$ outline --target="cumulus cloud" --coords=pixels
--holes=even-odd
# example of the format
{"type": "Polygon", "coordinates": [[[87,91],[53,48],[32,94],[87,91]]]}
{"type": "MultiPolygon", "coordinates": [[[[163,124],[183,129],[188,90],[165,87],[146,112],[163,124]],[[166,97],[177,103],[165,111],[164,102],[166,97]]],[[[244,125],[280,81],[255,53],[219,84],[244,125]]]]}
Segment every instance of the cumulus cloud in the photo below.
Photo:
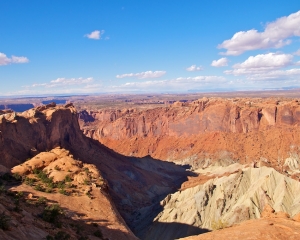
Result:
{"type": "Polygon", "coordinates": [[[13,64],[22,63],[28,63],[29,61],[29,59],[25,57],[21,56],[22,57],[12,56],[10,57],[12,58],[7,57],[6,54],[0,52],[0,66],[3,65],[13,64]]]}
{"type": "Polygon", "coordinates": [[[247,75],[247,79],[249,80],[256,81],[264,80],[265,81],[279,81],[294,80],[298,82],[299,84],[300,73],[300,69],[298,68],[292,68],[294,69],[282,70],[267,71],[265,72],[255,73],[247,75]]]}
{"type": "Polygon", "coordinates": [[[84,37],[86,37],[90,39],[98,40],[102,38],[101,37],[105,32],[104,30],[98,31],[100,30],[96,30],[94,31],[89,34],[85,34],[84,37]]]}
{"type": "Polygon", "coordinates": [[[195,65],[193,65],[185,69],[188,71],[199,71],[203,70],[203,67],[202,66],[198,66],[198,67],[195,65]]]}
{"type": "Polygon", "coordinates": [[[79,85],[88,84],[94,81],[92,77],[87,78],[83,78],[79,77],[81,78],[68,78],[70,79],[64,78],[58,78],[54,80],[52,80],[48,83],[42,83],[34,84],[30,87],[43,87],[50,88],[61,87],[65,87],[73,85],[79,85]]]}
{"type": "Polygon", "coordinates": [[[271,23],[267,23],[263,32],[259,32],[254,29],[246,31],[241,31],[234,34],[232,38],[223,42],[223,43],[218,45],[218,48],[223,48],[227,50],[226,52],[220,54],[229,55],[239,55],[246,51],[260,49],[276,48],[280,48],[291,43],[290,37],[300,36],[300,11],[292,14],[288,16],[282,17],[271,23]]]}
{"type": "Polygon", "coordinates": [[[289,54],[288,54],[267,53],[269,54],[260,54],[255,56],[251,56],[245,61],[244,62],[233,65],[234,70],[228,70],[224,72],[227,74],[232,74],[236,76],[241,75],[245,75],[249,74],[260,73],[272,70],[275,70],[293,65],[297,65],[297,63],[293,63],[293,55],[289,54]]]}
{"type": "Polygon", "coordinates": [[[157,91],[186,91],[192,89],[198,89],[215,88],[216,84],[221,84],[218,86],[226,86],[226,78],[222,76],[199,76],[195,77],[180,77],[175,79],[167,80],[156,80],[140,82],[128,82],[124,84],[117,86],[113,86],[108,90],[113,92],[114,91],[157,91]]]}
{"type": "Polygon", "coordinates": [[[218,67],[228,66],[228,59],[226,58],[221,58],[217,60],[213,60],[211,64],[211,66],[218,67]]]}
{"type": "Polygon", "coordinates": [[[116,78],[124,78],[131,77],[140,79],[157,78],[158,78],[166,74],[166,71],[145,71],[147,72],[135,73],[130,73],[126,74],[116,75],[116,78]]]}
{"type": "Polygon", "coordinates": [[[233,70],[224,71],[224,73],[236,76],[246,76],[246,79],[254,81],[259,80],[272,81],[295,80],[299,79],[300,75],[300,68],[284,69],[285,68],[300,65],[300,62],[293,62],[293,54],[287,54],[269,53],[267,54],[260,54],[255,56],[251,56],[244,62],[233,65],[233,70]]]}

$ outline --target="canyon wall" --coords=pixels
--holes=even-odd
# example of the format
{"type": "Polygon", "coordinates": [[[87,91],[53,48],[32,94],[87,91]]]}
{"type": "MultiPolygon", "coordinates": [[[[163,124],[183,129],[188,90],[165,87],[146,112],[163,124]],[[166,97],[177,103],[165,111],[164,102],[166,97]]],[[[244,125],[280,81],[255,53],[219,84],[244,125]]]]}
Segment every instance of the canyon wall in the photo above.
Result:
{"type": "Polygon", "coordinates": [[[191,103],[185,103],[175,102],[172,106],[140,111],[135,109],[113,110],[106,110],[95,112],[83,111],[80,115],[81,127],[85,135],[98,141],[121,154],[140,157],[148,155],[158,159],[191,165],[195,168],[205,167],[215,163],[227,165],[236,162],[260,165],[272,166],[279,171],[283,172],[290,161],[299,164],[300,137],[300,106],[298,100],[270,99],[235,99],[203,98],[191,103]]]}
{"type": "Polygon", "coordinates": [[[101,174],[108,183],[108,191],[112,199],[118,210],[127,223],[135,232],[144,230],[151,222],[160,209],[158,202],[168,194],[175,191],[187,177],[188,173],[185,168],[175,165],[176,164],[157,160],[150,157],[139,158],[123,156],[109,149],[98,142],[85,136],[80,129],[78,122],[78,116],[76,110],[71,103],[64,106],[57,106],[53,104],[48,105],[39,107],[20,113],[5,111],[0,112],[0,170],[4,168],[11,168],[42,152],[49,151],[54,148],[59,147],[67,149],[74,157],[86,163],[90,163],[95,165],[101,174]]]}

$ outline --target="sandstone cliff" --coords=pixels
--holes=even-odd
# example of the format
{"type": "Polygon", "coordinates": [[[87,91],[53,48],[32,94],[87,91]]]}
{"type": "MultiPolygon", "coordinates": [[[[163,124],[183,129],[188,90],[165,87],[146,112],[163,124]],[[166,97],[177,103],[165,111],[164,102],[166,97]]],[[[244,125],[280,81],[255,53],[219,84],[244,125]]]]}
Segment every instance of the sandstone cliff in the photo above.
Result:
{"type": "Polygon", "coordinates": [[[98,112],[84,112],[80,115],[82,129],[85,134],[124,155],[141,157],[146,155],[150,155],[155,158],[191,165],[195,168],[206,167],[221,160],[221,164],[227,165],[236,162],[271,166],[284,173],[288,161],[299,165],[299,153],[300,139],[299,135],[300,113],[300,106],[298,100],[270,99],[232,99],[204,98],[189,104],[176,104],[172,106],[153,109],[143,111],[131,109],[109,111],[105,110],[98,112]]]}
{"type": "Polygon", "coordinates": [[[143,158],[125,157],[109,149],[98,142],[83,135],[78,123],[78,116],[76,111],[72,104],[64,106],[55,106],[55,104],[48,104],[50,105],[35,108],[22,113],[8,112],[3,112],[0,116],[0,148],[1,156],[0,167],[4,169],[12,167],[22,163],[29,158],[33,157],[41,152],[48,151],[59,146],[66,149],[76,158],[86,163],[94,164],[108,184],[108,190],[118,210],[127,223],[136,232],[143,231],[149,224],[159,211],[159,201],[168,194],[176,190],[187,177],[188,174],[183,167],[177,166],[174,164],[156,160],[148,156],[143,158]]]}

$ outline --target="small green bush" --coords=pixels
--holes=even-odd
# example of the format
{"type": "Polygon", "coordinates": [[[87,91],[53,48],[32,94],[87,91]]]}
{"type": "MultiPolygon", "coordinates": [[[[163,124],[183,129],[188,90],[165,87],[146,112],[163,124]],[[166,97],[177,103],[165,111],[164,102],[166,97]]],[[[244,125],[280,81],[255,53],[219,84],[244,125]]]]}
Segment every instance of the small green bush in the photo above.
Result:
{"type": "Polygon", "coordinates": [[[33,178],[26,177],[24,182],[26,185],[33,186],[33,185],[36,180],[33,178]]]}
{"type": "Polygon", "coordinates": [[[39,197],[37,201],[39,205],[40,204],[45,204],[47,202],[47,198],[43,197],[39,197]]]}
{"type": "Polygon", "coordinates": [[[38,184],[33,188],[38,191],[45,192],[45,191],[44,187],[40,184],[38,184]]]}
{"type": "Polygon", "coordinates": [[[0,229],[4,230],[8,230],[9,228],[9,224],[10,220],[11,220],[9,216],[8,216],[3,213],[1,213],[0,216],[0,229]]]}
{"type": "Polygon", "coordinates": [[[71,175],[67,175],[65,178],[65,182],[71,182],[72,180],[73,179],[69,176],[71,175]]]}
{"type": "Polygon", "coordinates": [[[57,187],[61,189],[64,189],[65,188],[65,184],[64,181],[61,181],[57,183],[57,187]]]}
{"type": "Polygon", "coordinates": [[[15,180],[20,181],[22,180],[22,176],[18,173],[15,173],[12,175],[15,180]]]}
{"type": "Polygon", "coordinates": [[[61,208],[58,204],[53,204],[46,207],[45,208],[42,214],[42,216],[43,220],[48,222],[53,223],[58,220],[59,216],[63,214],[63,210],[61,208]]]}

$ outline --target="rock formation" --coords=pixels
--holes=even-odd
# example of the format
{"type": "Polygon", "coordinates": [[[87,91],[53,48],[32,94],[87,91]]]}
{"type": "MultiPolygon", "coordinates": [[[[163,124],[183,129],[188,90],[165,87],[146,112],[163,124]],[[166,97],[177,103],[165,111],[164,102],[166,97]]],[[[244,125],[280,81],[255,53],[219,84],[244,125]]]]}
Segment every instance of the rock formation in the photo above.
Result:
{"type": "Polygon", "coordinates": [[[148,156],[143,158],[125,157],[107,148],[96,141],[84,136],[79,126],[77,112],[71,103],[64,106],[56,106],[54,103],[49,105],[38,107],[19,114],[13,112],[0,115],[0,151],[2,156],[0,164],[3,169],[13,167],[20,164],[26,164],[24,162],[40,153],[59,147],[66,149],[73,155],[75,159],[80,159],[82,162],[95,165],[103,177],[108,183],[108,191],[116,205],[118,210],[127,223],[136,232],[142,232],[150,224],[152,220],[159,211],[159,201],[168,194],[176,190],[187,177],[188,174],[183,167],[162,161],[156,160],[148,156]]]}
{"type": "Polygon", "coordinates": [[[265,167],[259,168],[245,168],[229,175],[208,180],[206,183],[182,190],[167,196],[161,203],[163,210],[155,219],[150,229],[145,235],[145,239],[175,239],[190,235],[195,235],[196,232],[191,231],[194,226],[194,231],[198,228],[198,235],[201,229],[215,230],[248,220],[260,218],[265,206],[270,206],[277,212],[281,212],[292,217],[296,215],[300,212],[300,196],[297,194],[300,190],[300,183],[275,171],[274,169],[265,167]],[[174,229],[175,225],[186,224],[189,228],[174,229]]]}
{"type": "Polygon", "coordinates": [[[225,165],[231,164],[235,162],[252,164],[258,166],[264,165],[273,167],[280,172],[290,171],[292,167],[299,164],[299,156],[300,136],[299,132],[300,116],[300,106],[298,100],[270,99],[233,99],[203,98],[183,106],[176,104],[172,106],[146,110],[104,110],[96,112],[81,114],[81,125],[85,135],[99,141],[110,148],[124,155],[141,157],[146,155],[150,155],[155,158],[179,163],[192,165],[195,169],[205,167],[215,163],[225,165]],[[89,117],[94,119],[90,122],[89,117]]]}

